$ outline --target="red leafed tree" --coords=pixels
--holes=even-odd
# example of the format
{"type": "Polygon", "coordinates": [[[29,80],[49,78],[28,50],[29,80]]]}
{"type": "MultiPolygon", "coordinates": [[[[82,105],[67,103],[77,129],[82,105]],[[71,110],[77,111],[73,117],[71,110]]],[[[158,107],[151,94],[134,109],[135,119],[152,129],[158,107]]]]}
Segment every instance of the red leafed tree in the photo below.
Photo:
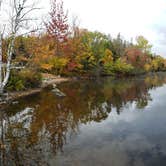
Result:
{"type": "Polygon", "coordinates": [[[131,64],[135,67],[141,68],[144,67],[145,64],[149,62],[150,62],[150,56],[149,58],[148,54],[144,53],[139,49],[135,48],[128,48],[130,49],[126,49],[125,56],[123,58],[127,63],[131,64]]]}
{"type": "Polygon", "coordinates": [[[49,23],[45,23],[47,31],[50,37],[54,38],[56,43],[56,50],[55,54],[58,55],[60,55],[60,50],[61,44],[62,44],[67,40],[68,34],[69,26],[67,22],[68,22],[68,16],[67,12],[64,11],[63,2],[62,0],[58,1],[56,0],[52,0],[51,3],[51,12],[49,13],[50,19],[48,22],[49,23]]]}

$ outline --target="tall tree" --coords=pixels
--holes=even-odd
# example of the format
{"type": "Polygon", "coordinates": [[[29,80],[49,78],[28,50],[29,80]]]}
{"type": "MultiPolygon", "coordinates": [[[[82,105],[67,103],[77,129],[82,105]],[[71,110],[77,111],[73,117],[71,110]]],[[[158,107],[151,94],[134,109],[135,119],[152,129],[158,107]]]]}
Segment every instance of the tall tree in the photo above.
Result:
{"type": "Polygon", "coordinates": [[[58,55],[60,55],[60,47],[61,43],[65,42],[67,39],[68,34],[69,26],[67,22],[68,20],[68,16],[67,12],[64,11],[64,8],[63,1],[60,0],[59,2],[56,0],[52,0],[51,3],[51,12],[49,13],[50,19],[48,22],[49,23],[45,23],[47,31],[50,37],[54,38],[56,43],[56,50],[55,54],[58,55]]]}
{"type": "MultiPolygon", "coordinates": [[[[2,33],[0,29],[0,73],[2,73],[1,69],[2,67],[1,68],[2,64],[2,33]]],[[[0,0],[0,16],[1,14],[1,8],[2,0],[0,0]]],[[[0,86],[2,83],[2,78],[0,76],[0,86]]]]}
{"type": "MultiPolygon", "coordinates": [[[[28,21],[32,20],[32,18],[29,14],[34,10],[38,8],[34,7],[35,3],[30,4],[30,1],[28,0],[10,0],[9,3],[9,16],[10,16],[8,21],[10,32],[9,32],[7,37],[9,40],[9,42],[7,48],[6,63],[3,63],[2,44],[3,33],[1,29],[0,37],[1,35],[0,44],[0,93],[2,94],[6,85],[7,85],[12,67],[11,62],[12,62],[12,58],[14,51],[15,44],[15,40],[17,36],[20,29],[27,25],[28,21]]],[[[1,3],[0,3],[0,5],[4,5],[1,3]]],[[[0,1],[1,2],[2,2],[2,0],[0,1]]],[[[6,1],[5,3],[7,3],[6,1]]],[[[1,26],[2,28],[2,25],[1,26]]]]}
{"type": "Polygon", "coordinates": [[[136,39],[136,43],[137,41],[136,46],[136,47],[140,49],[142,51],[144,52],[142,53],[151,54],[151,51],[152,45],[150,45],[148,40],[144,37],[142,36],[138,36],[136,39]]]}
{"type": "Polygon", "coordinates": [[[112,51],[114,60],[115,61],[119,58],[123,56],[125,53],[126,48],[130,47],[131,45],[131,43],[126,41],[126,40],[123,39],[120,33],[119,33],[116,38],[111,38],[110,36],[110,50],[112,51]]]}

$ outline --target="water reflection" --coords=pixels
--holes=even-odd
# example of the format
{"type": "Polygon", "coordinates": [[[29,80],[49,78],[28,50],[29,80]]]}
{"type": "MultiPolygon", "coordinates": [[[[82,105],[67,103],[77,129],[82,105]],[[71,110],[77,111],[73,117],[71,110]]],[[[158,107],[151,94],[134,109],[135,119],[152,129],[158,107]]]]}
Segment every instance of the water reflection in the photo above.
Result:
{"type": "Polygon", "coordinates": [[[116,80],[109,78],[104,78],[98,81],[78,81],[59,85],[59,88],[68,96],[64,98],[59,98],[49,90],[45,90],[39,94],[35,95],[19,100],[19,104],[13,105],[0,112],[0,165],[49,165],[48,158],[55,156],[61,152],[64,152],[64,146],[71,143],[70,142],[76,135],[81,134],[80,127],[82,125],[89,125],[92,123],[101,123],[106,120],[110,116],[114,116],[113,110],[116,110],[116,114],[120,116],[126,106],[128,108],[133,107],[142,111],[146,110],[144,109],[153,99],[150,93],[150,90],[162,86],[166,83],[166,74],[161,73],[145,77],[116,80]]]}

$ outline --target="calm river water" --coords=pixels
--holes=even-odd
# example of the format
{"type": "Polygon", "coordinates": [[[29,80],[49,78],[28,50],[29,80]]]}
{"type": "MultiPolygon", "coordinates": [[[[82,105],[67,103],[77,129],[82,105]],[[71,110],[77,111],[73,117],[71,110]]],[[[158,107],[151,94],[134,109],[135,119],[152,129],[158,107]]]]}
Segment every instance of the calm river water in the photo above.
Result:
{"type": "Polygon", "coordinates": [[[148,76],[144,76],[125,79],[119,79],[105,78],[95,81],[75,81],[58,85],[59,89],[66,94],[66,97],[58,97],[49,89],[44,90],[40,93],[35,95],[20,99],[15,103],[0,111],[0,166],[78,166],[166,166],[166,73],[161,73],[148,76]]]}

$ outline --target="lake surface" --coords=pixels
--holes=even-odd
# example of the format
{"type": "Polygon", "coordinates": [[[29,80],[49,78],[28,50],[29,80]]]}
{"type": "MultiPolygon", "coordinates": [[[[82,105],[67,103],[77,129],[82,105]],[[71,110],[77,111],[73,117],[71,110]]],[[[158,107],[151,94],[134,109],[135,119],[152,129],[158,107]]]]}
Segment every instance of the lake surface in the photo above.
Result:
{"type": "Polygon", "coordinates": [[[48,166],[46,165],[55,166],[166,166],[166,74],[163,73],[153,74],[154,75],[122,79],[103,78],[99,80],[85,81],[75,81],[58,85],[59,89],[66,94],[66,97],[58,97],[49,89],[44,90],[40,93],[35,95],[20,99],[15,103],[0,111],[0,165],[5,166],[48,166]]]}

